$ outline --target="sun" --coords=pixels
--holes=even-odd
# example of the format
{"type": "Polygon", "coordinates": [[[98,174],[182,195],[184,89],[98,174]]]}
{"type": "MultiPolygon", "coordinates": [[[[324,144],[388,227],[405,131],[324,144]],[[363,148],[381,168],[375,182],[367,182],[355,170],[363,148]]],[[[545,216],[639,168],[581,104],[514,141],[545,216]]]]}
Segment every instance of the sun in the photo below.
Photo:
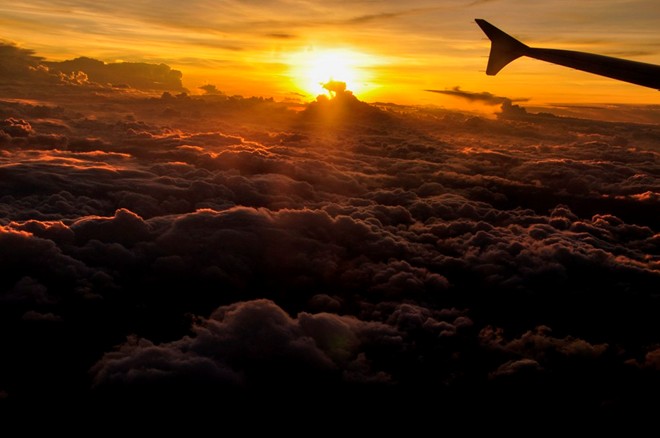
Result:
{"type": "Polygon", "coordinates": [[[345,82],[348,89],[359,95],[369,87],[370,76],[368,72],[368,67],[373,64],[372,57],[358,52],[346,49],[325,49],[321,50],[310,49],[293,54],[290,58],[291,74],[297,87],[306,94],[313,96],[321,94],[327,94],[328,90],[323,88],[323,84],[332,81],[338,81],[345,82]]]}

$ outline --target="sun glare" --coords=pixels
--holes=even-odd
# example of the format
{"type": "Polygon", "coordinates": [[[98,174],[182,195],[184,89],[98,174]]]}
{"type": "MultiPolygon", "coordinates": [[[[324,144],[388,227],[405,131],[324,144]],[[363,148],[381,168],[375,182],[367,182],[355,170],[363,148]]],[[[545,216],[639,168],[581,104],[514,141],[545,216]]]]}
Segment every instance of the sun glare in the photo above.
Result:
{"type": "Polygon", "coordinates": [[[370,78],[367,69],[371,65],[375,64],[371,56],[344,49],[334,49],[318,50],[310,49],[293,55],[289,62],[293,79],[300,90],[311,96],[316,96],[320,94],[327,94],[329,90],[323,89],[323,84],[332,81],[338,81],[345,82],[348,90],[352,91],[357,95],[367,90],[370,86],[369,82],[370,78]]]}

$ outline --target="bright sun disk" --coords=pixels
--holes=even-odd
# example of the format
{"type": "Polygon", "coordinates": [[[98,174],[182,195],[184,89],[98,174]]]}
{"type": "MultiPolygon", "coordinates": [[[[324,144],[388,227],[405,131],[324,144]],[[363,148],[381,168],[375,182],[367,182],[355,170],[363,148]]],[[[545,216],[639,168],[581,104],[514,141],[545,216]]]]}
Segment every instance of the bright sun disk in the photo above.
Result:
{"type": "Polygon", "coordinates": [[[373,63],[369,56],[349,50],[341,49],[310,50],[293,54],[289,62],[292,70],[292,75],[298,87],[307,94],[314,96],[321,94],[327,94],[327,90],[323,89],[323,84],[332,81],[338,81],[345,82],[348,90],[358,94],[367,88],[369,79],[366,67],[373,63]]]}

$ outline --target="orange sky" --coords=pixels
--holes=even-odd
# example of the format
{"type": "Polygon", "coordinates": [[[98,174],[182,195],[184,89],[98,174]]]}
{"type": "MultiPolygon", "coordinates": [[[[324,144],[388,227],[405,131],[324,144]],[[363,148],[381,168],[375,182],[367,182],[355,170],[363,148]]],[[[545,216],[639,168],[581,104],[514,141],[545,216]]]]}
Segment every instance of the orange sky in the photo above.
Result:
{"type": "Polygon", "coordinates": [[[229,94],[256,95],[312,99],[317,92],[309,84],[319,72],[344,63],[334,79],[345,80],[362,100],[413,104],[433,104],[456,108],[465,104],[453,97],[422,91],[426,89],[461,89],[529,100],[530,106],[552,103],[660,103],[659,92],[529,59],[517,60],[493,78],[484,74],[490,44],[472,19],[484,18],[530,45],[592,52],[660,64],[660,11],[655,0],[598,0],[589,2],[500,0],[446,1],[431,0],[326,2],[299,0],[204,0],[118,1],[104,3],[86,0],[4,0],[0,5],[0,30],[6,41],[13,42],[53,61],[85,55],[108,62],[131,61],[163,62],[184,72],[184,85],[195,93],[200,85],[211,83],[229,94]]]}

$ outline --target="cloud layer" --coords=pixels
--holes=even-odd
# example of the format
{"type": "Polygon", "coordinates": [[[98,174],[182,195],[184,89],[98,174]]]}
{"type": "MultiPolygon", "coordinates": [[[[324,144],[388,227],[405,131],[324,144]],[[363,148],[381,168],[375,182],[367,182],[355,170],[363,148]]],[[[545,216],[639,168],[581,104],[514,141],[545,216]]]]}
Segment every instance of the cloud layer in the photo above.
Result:
{"type": "Polygon", "coordinates": [[[534,115],[493,120],[436,109],[367,105],[351,96],[312,103],[301,114],[269,99],[229,97],[225,95],[138,97],[125,90],[94,91],[71,83],[66,91],[42,101],[48,88],[37,87],[0,103],[0,293],[5,359],[0,371],[3,402],[26,401],[67,390],[81,400],[142,394],[178,394],[220,390],[238,394],[297,388],[312,397],[331,389],[379,400],[379,394],[413,394],[431,390],[438,392],[437,406],[533,401],[547,407],[558,397],[569,407],[620,407],[657,389],[660,272],[658,222],[660,187],[656,126],[599,122],[534,115]],[[74,99],[84,88],[88,101],[74,99]]]}

